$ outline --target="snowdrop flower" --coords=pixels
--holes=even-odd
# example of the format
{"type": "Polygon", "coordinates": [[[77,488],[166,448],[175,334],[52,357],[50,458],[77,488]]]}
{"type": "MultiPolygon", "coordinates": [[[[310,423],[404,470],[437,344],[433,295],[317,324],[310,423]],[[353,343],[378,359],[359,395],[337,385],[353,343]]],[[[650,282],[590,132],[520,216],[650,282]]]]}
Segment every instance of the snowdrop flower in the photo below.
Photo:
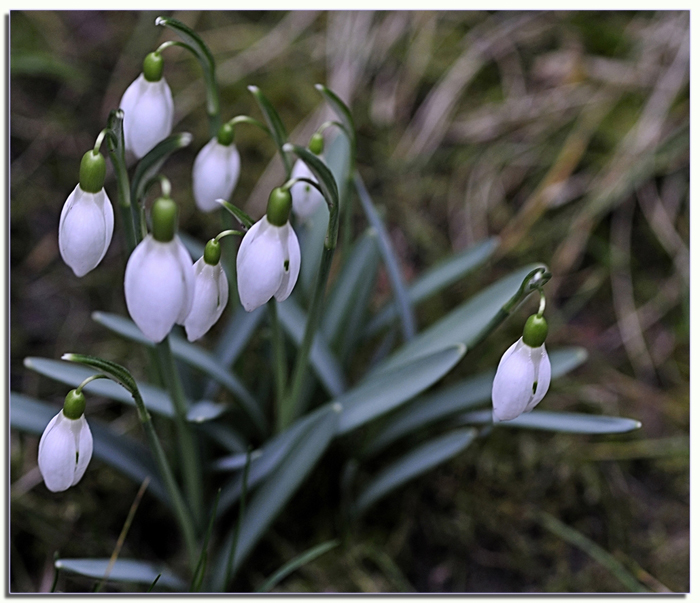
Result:
{"type": "Polygon", "coordinates": [[[522,337],[505,352],[498,366],[492,388],[493,416],[495,422],[515,419],[523,413],[531,411],[543,398],[549,388],[551,379],[551,366],[544,343],[548,329],[546,321],[542,316],[532,315],[526,322],[522,337]]]}
{"type": "Polygon", "coordinates": [[[175,323],[183,324],[192,306],[194,291],[194,274],[190,255],[175,233],[177,222],[177,206],[170,198],[160,198],[154,204],[152,211],[153,232],[147,236],[133,251],[126,265],[124,286],[127,308],[131,317],[147,338],[155,342],[160,342],[167,336],[175,323]]]}
{"type": "Polygon", "coordinates": [[[47,488],[53,492],[61,492],[78,483],[86,471],[93,452],[93,439],[87,422],[84,415],[85,403],[84,395],[76,390],[71,390],[66,397],[63,409],[53,417],[45,429],[39,442],[38,455],[38,466],[47,488]]]}
{"type": "Polygon", "coordinates": [[[112,205],[103,187],[106,169],[104,157],[98,152],[88,151],[81,160],[79,183],[67,199],[61,211],[58,237],[60,254],[64,261],[73,271],[77,277],[82,277],[96,267],[106,254],[113,234],[114,218],[112,205]]]}
{"type": "Polygon", "coordinates": [[[288,220],[292,202],[290,192],[281,188],[276,188],[271,192],[265,216],[251,227],[242,240],[237,257],[237,278],[240,300],[245,310],[249,312],[264,304],[274,296],[280,302],[285,300],[291,293],[298,278],[300,267],[300,249],[297,237],[288,220]]]}
{"type": "MultiPolygon", "coordinates": [[[[293,199],[292,210],[300,220],[305,221],[309,219],[315,212],[319,206],[325,203],[324,197],[318,189],[306,182],[297,182],[291,187],[290,191],[293,199]]],[[[305,163],[301,160],[297,160],[291,172],[291,178],[307,178],[317,183],[317,180],[305,163]]]]}
{"type": "Polygon", "coordinates": [[[132,151],[137,158],[141,158],[171,133],[172,129],[174,109],[172,94],[166,80],[162,77],[163,67],[163,60],[160,53],[155,52],[147,55],[143,64],[143,72],[127,89],[122,96],[119,106],[124,112],[123,130],[126,149],[132,151]]]}
{"type": "Polygon", "coordinates": [[[204,255],[193,265],[194,281],[194,293],[192,307],[184,323],[188,340],[192,342],[202,337],[218,320],[222,314],[228,300],[228,283],[226,275],[220,263],[221,250],[219,242],[215,239],[211,239],[206,245],[204,255]]]}
{"type": "Polygon", "coordinates": [[[229,124],[224,124],[219,130],[217,137],[210,140],[201,150],[195,160],[193,168],[193,188],[196,205],[201,211],[210,212],[221,206],[215,202],[218,198],[229,199],[237,183],[240,173],[240,156],[233,141],[233,127],[229,124]]]}

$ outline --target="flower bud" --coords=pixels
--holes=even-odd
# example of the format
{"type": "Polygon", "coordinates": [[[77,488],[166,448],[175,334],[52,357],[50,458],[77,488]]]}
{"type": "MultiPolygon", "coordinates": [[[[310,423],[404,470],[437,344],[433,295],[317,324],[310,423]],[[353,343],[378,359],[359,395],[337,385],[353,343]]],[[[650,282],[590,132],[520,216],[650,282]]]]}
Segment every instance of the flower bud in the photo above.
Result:
{"type": "MultiPolygon", "coordinates": [[[[201,149],[195,160],[192,177],[194,197],[197,206],[201,211],[210,212],[220,207],[216,199],[229,199],[238,181],[240,173],[240,156],[235,145],[231,142],[225,144],[221,143],[222,135],[217,138],[213,138],[201,149]]],[[[226,136],[222,137],[226,140],[226,136]]]]}
{"type": "MultiPolygon", "coordinates": [[[[293,201],[292,210],[297,217],[303,221],[308,220],[325,201],[323,196],[317,188],[305,182],[297,182],[290,189],[293,201]]],[[[307,178],[317,183],[316,178],[302,160],[297,160],[292,170],[291,178],[307,178]]]]}
{"type": "Polygon", "coordinates": [[[85,406],[84,395],[73,390],[66,397],[64,409],[54,416],[45,429],[39,442],[38,457],[38,466],[47,488],[53,492],[63,491],[78,483],[84,474],[91,458],[93,450],[93,438],[83,412],[85,406]]]}
{"type": "Polygon", "coordinates": [[[322,134],[317,132],[312,135],[308,147],[310,151],[316,155],[320,155],[323,151],[324,145],[324,140],[322,134]]]}
{"type": "Polygon", "coordinates": [[[273,225],[266,216],[253,225],[243,238],[237,257],[237,278],[240,300],[245,310],[249,312],[266,303],[274,296],[280,302],[285,300],[291,293],[298,278],[300,267],[300,248],[296,234],[288,221],[281,226],[273,225]]]}
{"type": "MultiPolygon", "coordinates": [[[[126,149],[132,152],[137,158],[141,158],[160,142],[169,136],[172,130],[174,107],[172,94],[165,78],[160,78],[154,81],[149,81],[143,72],[127,89],[121,99],[119,106],[124,112],[123,130],[126,149]]],[[[155,66],[148,69],[150,77],[154,77],[157,72],[155,66]]]]}
{"type": "Polygon", "coordinates": [[[525,412],[529,412],[541,401],[548,390],[551,380],[551,366],[544,343],[536,347],[531,347],[521,338],[505,352],[499,363],[493,383],[492,390],[493,413],[494,421],[501,421],[512,420],[525,412]]]}

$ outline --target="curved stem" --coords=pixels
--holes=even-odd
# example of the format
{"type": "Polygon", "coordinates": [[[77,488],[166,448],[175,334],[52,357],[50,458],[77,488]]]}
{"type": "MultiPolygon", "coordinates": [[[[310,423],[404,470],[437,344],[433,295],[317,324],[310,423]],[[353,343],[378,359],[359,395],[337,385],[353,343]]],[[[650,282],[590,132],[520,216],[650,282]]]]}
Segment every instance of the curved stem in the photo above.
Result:
{"type": "Polygon", "coordinates": [[[218,242],[223,238],[227,236],[235,235],[240,236],[244,236],[245,234],[246,233],[241,231],[230,229],[229,230],[225,230],[219,233],[214,239],[218,242]]]}
{"type": "Polygon", "coordinates": [[[110,129],[106,128],[101,131],[97,137],[94,145],[93,150],[94,153],[98,153],[103,141],[109,130],[110,129]]]}
{"type": "Polygon", "coordinates": [[[517,305],[521,302],[531,293],[537,290],[542,291],[542,287],[549,281],[552,275],[546,267],[539,267],[527,274],[517,292],[509,299],[486,325],[472,344],[471,349],[472,349],[482,342],[503,322],[508,318],[517,305]]]}
{"type": "Polygon", "coordinates": [[[256,119],[250,116],[244,115],[236,116],[226,123],[234,127],[240,123],[243,123],[256,126],[270,136],[271,134],[270,130],[267,125],[256,119]]]}
{"type": "Polygon", "coordinates": [[[76,393],[81,393],[83,388],[92,381],[103,378],[110,378],[106,375],[102,374],[95,374],[90,377],[86,378],[76,389],[76,393]]]}

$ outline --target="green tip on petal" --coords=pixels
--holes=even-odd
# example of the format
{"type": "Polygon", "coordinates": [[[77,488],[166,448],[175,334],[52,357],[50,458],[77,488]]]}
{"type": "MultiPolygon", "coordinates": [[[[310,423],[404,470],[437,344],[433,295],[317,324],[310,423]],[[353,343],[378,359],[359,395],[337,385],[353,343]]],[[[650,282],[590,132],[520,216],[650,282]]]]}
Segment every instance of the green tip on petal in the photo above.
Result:
{"type": "Polygon", "coordinates": [[[219,129],[217,135],[217,139],[218,143],[224,146],[228,146],[231,145],[234,139],[234,126],[228,123],[224,123],[219,129]]]}
{"type": "Polygon", "coordinates": [[[92,193],[96,193],[103,189],[106,172],[106,163],[104,157],[98,152],[92,150],[85,153],[81,159],[79,180],[81,189],[86,192],[92,193]]]}
{"type": "Polygon", "coordinates": [[[292,199],[290,191],[280,188],[276,188],[271,191],[267,207],[267,218],[270,223],[276,226],[280,227],[287,223],[292,206],[292,199]]]}
{"type": "Polygon", "coordinates": [[[545,342],[548,332],[548,325],[546,319],[543,317],[535,314],[530,316],[526,321],[523,332],[523,342],[527,345],[534,348],[541,346],[545,342]]]}
{"type": "Polygon", "coordinates": [[[146,80],[150,82],[158,82],[162,77],[164,65],[164,61],[160,53],[152,52],[146,56],[143,62],[143,73],[146,80]]]}
{"type": "Polygon", "coordinates": [[[76,389],[72,389],[66,396],[63,408],[63,413],[68,419],[75,420],[79,419],[84,413],[86,405],[85,395],[82,392],[78,393],[76,389]]]}
{"type": "Polygon", "coordinates": [[[316,155],[320,155],[323,151],[324,145],[324,140],[322,134],[316,131],[311,138],[309,144],[309,150],[316,155]]]}
{"type": "Polygon", "coordinates": [[[168,242],[172,240],[177,229],[178,209],[177,204],[171,199],[167,197],[162,197],[156,200],[151,211],[152,223],[152,234],[156,241],[163,242],[168,242]]]}
{"type": "Polygon", "coordinates": [[[221,256],[221,247],[219,242],[215,239],[210,239],[207,243],[205,247],[203,258],[205,263],[214,266],[218,264],[220,260],[221,256]]]}

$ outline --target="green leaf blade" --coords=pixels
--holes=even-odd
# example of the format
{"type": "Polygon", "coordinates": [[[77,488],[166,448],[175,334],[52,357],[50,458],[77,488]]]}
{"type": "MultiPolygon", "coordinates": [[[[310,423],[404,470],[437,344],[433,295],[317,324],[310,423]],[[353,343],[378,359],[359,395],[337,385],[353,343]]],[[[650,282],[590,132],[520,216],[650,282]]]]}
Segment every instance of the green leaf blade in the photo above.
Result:
{"type": "MultiPolygon", "coordinates": [[[[117,559],[113,566],[109,576],[110,581],[135,583],[140,584],[152,584],[157,575],[161,574],[158,584],[177,590],[185,589],[185,583],[169,570],[155,564],[143,561],[126,559],[117,559]]],[[[59,570],[78,574],[87,577],[99,579],[103,578],[110,563],[110,559],[75,558],[71,559],[57,559],[54,566],[59,570]]]]}
{"type": "MultiPolygon", "coordinates": [[[[513,420],[495,423],[493,427],[506,427],[530,429],[577,434],[597,434],[597,435],[626,433],[641,428],[641,422],[628,418],[594,415],[578,413],[542,411],[535,410],[530,413],[521,415],[513,420]]],[[[464,424],[492,424],[492,414],[490,410],[467,413],[459,417],[459,421],[464,424]]]]}
{"type": "Polygon", "coordinates": [[[413,450],[381,471],[365,488],[357,499],[354,509],[356,514],[362,514],[371,506],[389,493],[413,479],[455,456],[466,448],[474,439],[477,433],[476,429],[460,429],[433,439],[413,450]]]}

